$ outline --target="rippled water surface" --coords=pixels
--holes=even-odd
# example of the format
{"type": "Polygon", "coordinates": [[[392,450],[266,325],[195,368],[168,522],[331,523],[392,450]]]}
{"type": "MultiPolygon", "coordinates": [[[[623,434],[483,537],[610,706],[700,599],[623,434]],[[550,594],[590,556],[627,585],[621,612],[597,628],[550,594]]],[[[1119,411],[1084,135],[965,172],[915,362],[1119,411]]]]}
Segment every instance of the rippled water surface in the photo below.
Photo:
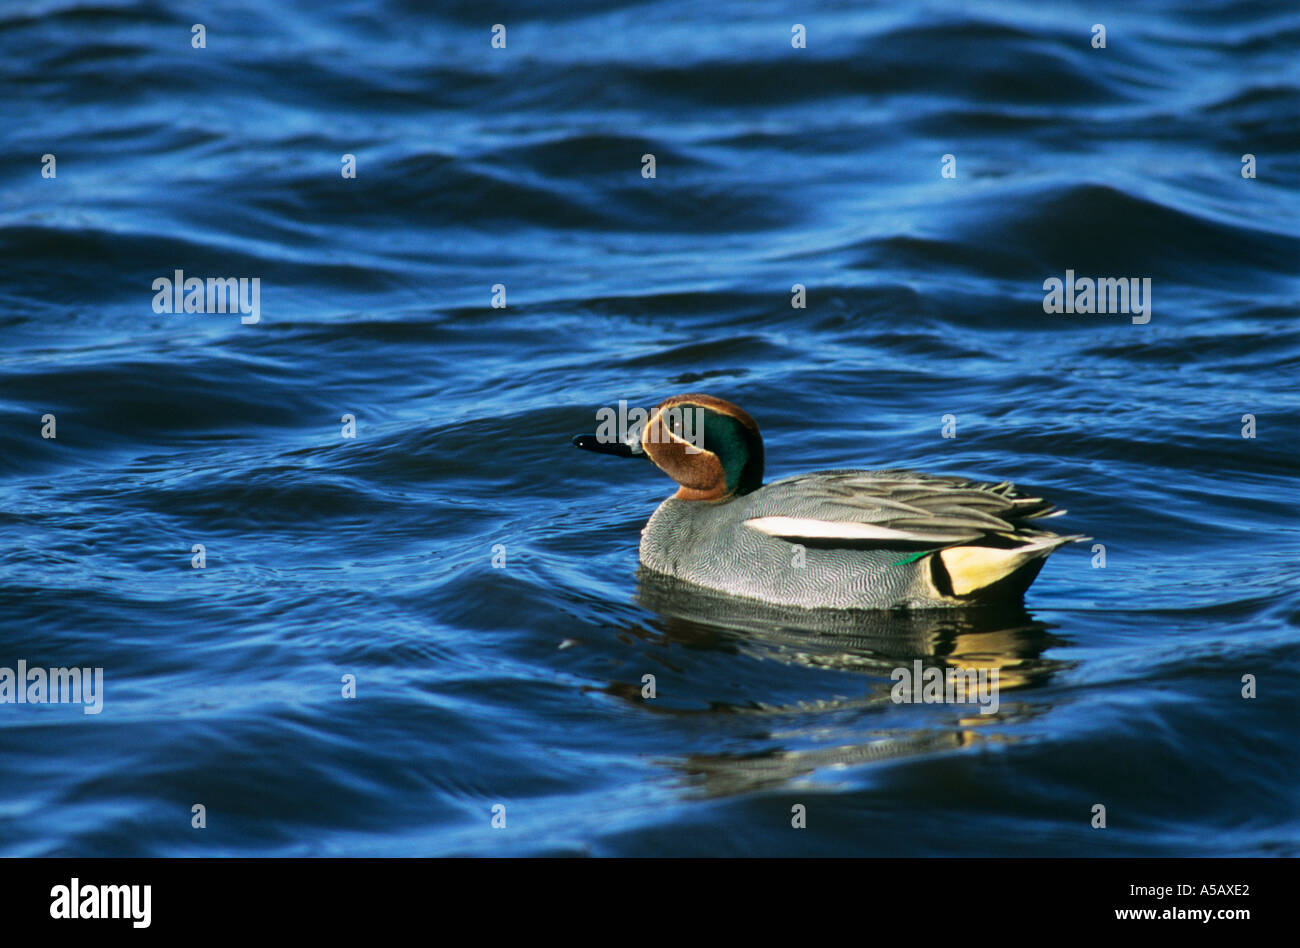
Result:
{"type": "Polygon", "coordinates": [[[1283,2],[1116,5],[686,3],[207,3],[203,10],[128,0],[22,0],[0,6],[0,666],[102,666],[105,708],[0,704],[0,854],[17,855],[453,854],[1300,855],[1294,684],[1300,669],[1300,322],[1300,10],[1283,2]],[[636,574],[639,528],[672,485],[651,467],[573,451],[568,440],[621,398],[642,406],[686,390],[739,401],[764,428],[770,479],[830,467],[903,467],[1018,483],[1070,509],[1060,526],[1096,538],[1053,555],[1020,609],[828,618],[819,622],[689,595],[636,574]],[[914,662],[1001,672],[999,713],[890,701],[890,669],[914,662]],[[1151,279],[1152,319],[1043,313],[1043,281],[1066,273],[1151,279]],[[154,279],[185,275],[260,279],[260,318],[153,312],[154,279]],[[793,805],[807,807],[807,829],[790,828],[793,805]],[[207,807],[207,829],[191,828],[192,805],[207,807]]]}

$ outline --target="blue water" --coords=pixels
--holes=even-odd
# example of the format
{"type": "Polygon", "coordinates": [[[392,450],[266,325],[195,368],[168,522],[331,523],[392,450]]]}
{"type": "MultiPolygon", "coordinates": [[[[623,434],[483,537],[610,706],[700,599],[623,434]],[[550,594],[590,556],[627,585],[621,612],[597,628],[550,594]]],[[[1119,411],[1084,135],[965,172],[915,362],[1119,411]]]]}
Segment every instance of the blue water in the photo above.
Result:
{"type": "Polygon", "coordinates": [[[0,10],[0,665],[103,667],[104,708],[0,704],[0,854],[19,855],[833,854],[838,855],[1300,855],[1295,682],[1300,672],[1300,10],[1277,0],[1152,4],[563,3],[213,2],[190,8],[129,0],[9,0],[0,10]],[[1053,555],[1020,609],[951,616],[871,616],[832,630],[661,594],[636,577],[638,529],[673,485],[649,466],[574,451],[568,439],[621,399],[644,406],[687,390],[736,400],[763,426],[769,479],[829,467],[903,467],[1017,483],[1070,509],[1059,528],[1095,538],[1053,555]],[[1001,671],[1000,711],[891,703],[889,670],[914,662],[1001,671]],[[1151,279],[1151,319],[1043,313],[1043,281],[1066,273],[1151,279]],[[260,317],[155,313],[153,280],[185,275],[260,279],[260,317]],[[806,26],[807,49],[791,48],[792,24],[806,26]]]}

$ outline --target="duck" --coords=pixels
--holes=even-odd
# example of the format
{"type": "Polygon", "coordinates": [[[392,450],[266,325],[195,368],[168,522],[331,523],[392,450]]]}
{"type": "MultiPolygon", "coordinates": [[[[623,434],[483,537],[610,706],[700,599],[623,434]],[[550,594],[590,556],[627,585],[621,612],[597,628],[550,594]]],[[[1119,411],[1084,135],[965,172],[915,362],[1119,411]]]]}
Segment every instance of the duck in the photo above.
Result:
{"type": "Polygon", "coordinates": [[[801,609],[874,610],[944,608],[1010,604],[1021,599],[1049,555],[1066,544],[1090,539],[1080,534],[1058,534],[1039,528],[1039,522],[1066,513],[1043,499],[1020,492],[1011,482],[992,483],[898,469],[837,469],[801,474],[764,484],[764,444],[756,421],[736,404],[712,395],[690,393],[671,396],[640,417],[622,437],[602,426],[600,433],[573,436],[572,445],[595,453],[648,460],[677,483],[678,489],[655,509],[641,533],[638,559],[645,570],[730,597],[801,609]]]}

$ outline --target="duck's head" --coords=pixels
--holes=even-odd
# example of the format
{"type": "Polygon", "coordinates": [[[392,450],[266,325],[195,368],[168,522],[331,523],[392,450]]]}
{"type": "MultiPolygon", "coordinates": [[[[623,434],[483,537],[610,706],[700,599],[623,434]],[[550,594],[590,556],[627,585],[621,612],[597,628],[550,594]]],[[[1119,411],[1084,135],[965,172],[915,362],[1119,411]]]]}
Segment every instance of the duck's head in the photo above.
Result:
{"type": "MultiPolygon", "coordinates": [[[[764,462],[763,442],[756,423],[746,412],[726,400],[703,394],[680,394],[662,402],[649,412],[642,427],[636,418],[625,439],[618,436],[611,417],[601,424],[599,433],[575,436],[572,443],[583,449],[626,457],[646,457],[681,486],[674,496],[679,499],[715,501],[749,493],[762,485],[764,462]]],[[[625,422],[638,412],[634,410],[621,418],[625,422]]]]}

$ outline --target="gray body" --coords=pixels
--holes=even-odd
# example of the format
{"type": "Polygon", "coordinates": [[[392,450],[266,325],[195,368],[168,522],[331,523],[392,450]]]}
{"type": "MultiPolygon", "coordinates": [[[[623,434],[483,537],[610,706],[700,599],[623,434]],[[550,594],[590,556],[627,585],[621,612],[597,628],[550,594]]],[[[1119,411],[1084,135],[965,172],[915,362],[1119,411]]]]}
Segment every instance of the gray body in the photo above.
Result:
{"type": "Polygon", "coordinates": [[[1060,512],[1040,499],[1022,496],[1009,484],[987,484],[911,472],[836,470],[798,476],[768,484],[746,495],[715,502],[668,499],[658,507],[641,534],[640,561],[649,570],[733,596],[804,608],[860,609],[952,607],[1018,598],[1037,574],[1047,554],[1078,536],[1061,537],[1036,529],[1023,522],[1060,512]],[[963,597],[954,594],[937,550],[986,543],[996,547],[1034,545],[1024,562],[995,584],[963,597]],[[796,518],[831,524],[847,524],[846,533],[863,524],[898,534],[900,540],[771,535],[744,524],[756,518],[796,518]]]}

